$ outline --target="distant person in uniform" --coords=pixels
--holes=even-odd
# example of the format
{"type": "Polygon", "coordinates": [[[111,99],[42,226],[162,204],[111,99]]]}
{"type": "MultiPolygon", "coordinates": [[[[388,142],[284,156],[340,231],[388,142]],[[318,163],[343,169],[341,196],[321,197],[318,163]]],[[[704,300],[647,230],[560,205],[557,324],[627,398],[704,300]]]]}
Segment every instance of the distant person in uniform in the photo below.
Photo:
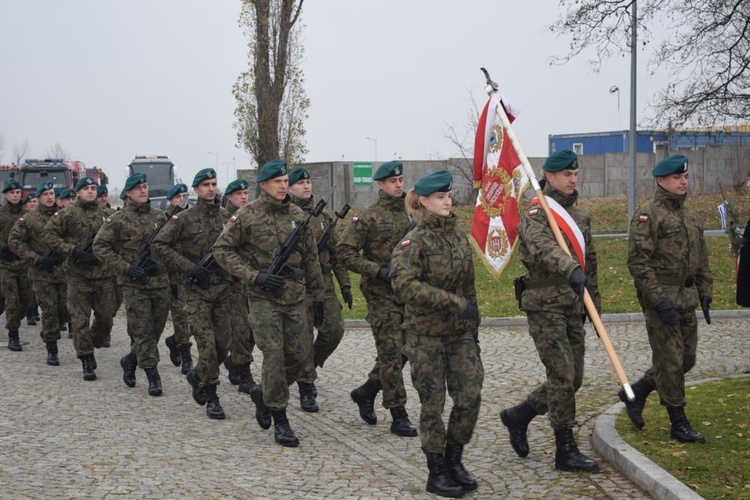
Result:
{"type": "Polygon", "coordinates": [[[77,195],[76,190],[72,189],[63,189],[58,198],[58,211],[60,211],[71,206],[75,204],[77,195]]]}
{"type": "MultiPolygon", "coordinates": [[[[743,234],[743,244],[739,251],[738,261],[736,299],[737,304],[744,307],[750,307],[750,220],[749,218],[743,234]]],[[[746,194],[750,194],[750,171],[745,186],[746,194]]]]}

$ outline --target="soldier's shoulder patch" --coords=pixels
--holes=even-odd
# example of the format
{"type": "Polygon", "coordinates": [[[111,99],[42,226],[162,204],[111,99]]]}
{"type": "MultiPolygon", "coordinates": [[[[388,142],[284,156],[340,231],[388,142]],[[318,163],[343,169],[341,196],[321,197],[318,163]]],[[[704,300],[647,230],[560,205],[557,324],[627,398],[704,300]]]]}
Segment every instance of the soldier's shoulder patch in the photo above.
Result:
{"type": "Polygon", "coordinates": [[[400,243],[400,247],[402,248],[407,247],[411,245],[411,240],[404,240],[400,243]]]}
{"type": "Polygon", "coordinates": [[[23,217],[19,217],[18,220],[18,222],[24,222],[24,218],[23,217]]]}
{"type": "Polygon", "coordinates": [[[110,217],[106,217],[104,222],[107,224],[111,224],[112,223],[112,219],[110,217]]]}
{"type": "Polygon", "coordinates": [[[234,223],[239,218],[235,215],[232,215],[229,220],[230,220],[230,222],[234,223]]]}
{"type": "Polygon", "coordinates": [[[639,215],[638,220],[639,223],[648,223],[649,219],[649,218],[648,214],[644,213],[643,213],[639,215]]]}
{"type": "Polygon", "coordinates": [[[540,211],[538,207],[533,207],[529,209],[527,213],[532,216],[537,215],[539,212],[540,211]]]}
{"type": "Polygon", "coordinates": [[[173,216],[172,214],[171,219],[176,220],[180,217],[176,214],[174,215],[173,216]]]}
{"type": "Polygon", "coordinates": [[[56,211],[55,213],[54,211],[53,217],[57,217],[59,214],[60,213],[56,211]]]}
{"type": "Polygon", "coordinates": [[[351,222],[353,223],[357,223],[359,219],[359,217],[355,216],[353,218],[352,216],[351,222]]]}

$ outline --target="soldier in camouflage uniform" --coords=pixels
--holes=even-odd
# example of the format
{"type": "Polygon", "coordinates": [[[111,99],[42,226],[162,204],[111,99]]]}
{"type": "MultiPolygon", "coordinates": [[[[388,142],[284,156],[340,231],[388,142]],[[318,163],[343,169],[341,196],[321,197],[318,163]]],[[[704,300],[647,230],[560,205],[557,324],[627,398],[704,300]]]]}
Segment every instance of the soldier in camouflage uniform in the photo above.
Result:
{"type": "Polygon", "coordinates": [[[256,406],[256,420],[263,429],[269,429],[273,416],[275,441],[283,446],[294,447],[299,446],[299,440],[289,425],[286,410],[289,398],[288,386],[297,379],[309,354],[312,344],[307,324],[306,288],[313,295],[316,325],[321,324],[323,313],[324,287],[315,242],[309,229],[303,231],[294,251],[285,263],[295,271],[279,275],[267,272],[279,250],[296,227],[306,219],[304,212],[292,203],[287,191],[288,182],[287,165],[283,160],[273,160],[263,165],[256,179],[261,189],[259,197],[234,215],[214,246],[214,254],[220,265],[242,283],[242,294],[247,297],[249,313],[248,320],[258,347],[263,353],[261,384],[251,388],[250,395],[256,406]]]}
{"type": "MultiPolygon", "coordinates": [[[[239,386],[238,390],[249,395],[252,387],[256,385],[250,370],[250,365],[253,360],[252,352],[255,345],[253,334],[247,319],[248,313],[248,307],[247,298],[242,294],[240,281],[235,278],[228,297],[233,312],[232,321],[232,338],[230,348],[231,354],[225,359],[224,364],[228,370],[230,383],[239,386]]],[[[228,201],[226,208],[230,215],[234,215],[247,204],[249,194],[247,181],[239,179],[229,183],[224,193],[228,201]]]]}
{"type": "Polygon", "coordinates": [[[577,156],[571,150],[560,150],[550,155],[543,167],[545,179],[544,192],[549,204],[556,209],[561,216],[570,217],[569,226],[580,231],[562,232],[570,251],[570,256],[557,244],[542,207],[533,202],[523,215],[519,230],[519,256],[528,270],[521,298],[521,309],[527,313],[529,329],[546,372],[547,380],[533,391],[523,403],[501,412],[502,423],[509,429],[511,445],[519,456],[525,457],[529,452],[526,434],[528,424],[535,416],[549,412],[549,420],[555,434],[556,448],[555,466],[558,470],[573,471],[598,472],[598,464],[578,451],[571,428],[575,425],[575,394],[582,384],[584,365],[585,342],[583,293],[586,286],[596,307],[601,308],[597,280],[597,263],[588,214],[577,206],[578,193],[576,189],[578,170],[577,156]],[[583,253],[580,257],[574,250],[576,241],[583,253]]]}
{"type": "Polygon", "coordinates": [[[77,356],[82,362],[84,380],[96,380],[96,362],[93,349],[102,347],[105,337],[111,332],[114,313],[114,295],[110,269],[100,263],[89,249],[94,237],[106,218],[96,199],[96,185],[94,179],[85,176],[76,185],[77,198],[74,205],[55,213],[45,227],[43,234],[43,242],[51,249],[69,256],[66,263],[66,273],[68,281],[67,294],[67,305],[74,329],[74,345],[77,356]],[[94,321],[90,325],[90,316],[93,309],[94,321]]]}
{"type": "Polygon", "coordinates": [[[25,317],[32,299],[31,281],[29,281],[27,264],[9,248],[8,241],[11,230],[16,222],[24,215],[23,205],[21,201],[22,193],[22,184],[15,180],[10,180],[4,186],[2,192],[6,201],[0,208],[0,282],[3,290],[6,325],[8,332],[8,348],[12,351],[22,351],[19,335],[21,320],[25,317]]]}
{"type": "MultiPolygon", "coordinates": [[[[31,326],[35,326],[40,319],[38,304],[36,298],[33,288],[33,283],[32,285],[32,290],[30,306],[26,316],[27,325],[31,326]]],[[[27,214],[36,211],[39,205],[39,201],[35,192],[30,192],[23,198],[23,206],[24,210],[27,214]]]]}
{"type": "Polygon", "coordinates": [[[470,441],[479,413],[484,375],[478,343],[479,313],[477,307],[472,251],[467,236],[456,228],[457,217],[452,212],[452,175],[445,170],[426,175],[418,180],[405,199],[410,218],[419,224],[405,236],[393,252],[391,271],[392,286],[398,300],[405,304],[403,328],[405,335],[403,352],[409,360],[413,384],[419,394],[422,405],[420,417],[420,436],[429,471],[426,490],[441,496],[455,497],[477,489],[477,480],[467,472],[462,463],[463,448],[470,441]],[[445,404],[446,387],[453,402],[447,432],[442,417],[445,404]]]}
{"type": "Polygon", "coordinates": [[[66,302],[66,282],[63,263],[65,259],[65,254],[52,254],[42,238],[44,228],[56,211],[53,182],[42,182],[37,189],[37,194],[40,204],[35,212],[27,214],[15,224],[10,234],[9,243],[11,250],[29,265],[29,277],[43,314],[41,335],[47,349],[47,365],[59,366],[58,347],[57,342],[60,338],[61,325],[68,321],[66,302]]]}
{"type": "Polygon", "coordinates": [[[656,387],[662,405],[666,406],[671,421],[671,437],[682,442],[705,442],[704,437],[692,429],[683,409],[686,405],[684,375],[695,365],[697,346],[697,323],[695,311],[699,303],[703,309],[706,320],[710,322],[709,310],[712,297],[712,277],[700,217],[685,205],[688,187],[688,159],[682,155],[674,155],[660,162],[653,170],[657,185],[654,197],[636,211],[630,225],[628,267],[633,278],[644,313],[649,340],[653,352],[651,369],[631,387],[636,396],[635,402],[628,401],[623,392],[619,397],[625,402],[629,417],[636,427],[641,428],[644,424],[641,412],[649,393],[656,387]]]}
{"type": "MultiPolygon", "coordinates": [[[[175,366],[181,366],[181,374],[186,375],[193,367],[188,318],[184,298],[186,282],[181,274],[169,269],[170,288],[171,294],[170,310],[174,334],[165,338],[165,343],[169,350],[170,359],[175,366]]],[[[177,213],[186,209],[188,205],[187,200],[188,196],[186,183],[179,183],[172,187],[167,194],[170,205],[166,212],[167,217],[170,218],[177,213]]]]}
{"type": "Polygon", "coordinates": [[[162,396],[162,385],[157,366],[159,359],[158,342],[167,320],[170,300],[168,275],[163,265],[149,257],[144,261],[140,260],[140,255],[152,235],[164,225],[167,219],[163,212],[152,208],[149,202],[147,178],[142,172],[127,177],[121,196],[125,201],[124,208],[108,216],[94,241],[93,248],[94,255],[108,266],[119,277],[126,305],[127,329],[131,342],[130,352],[120,360],[123,371],[123,381],[129,387],[135,387],[135,367],[140,366],[145,372],[149,381],[148,392],[151,396],[162,396]]]}
{"type": "Polygon", "coordinates": [[[58,208],[58,212],[75,204],[77,196],[77,193],[75,189],[64,189],[60,194],[57,202],[58,208]]]}
{"type": "Polygon", "coordinates": [[[410,437],[417,436],[417,430],[411,423],[405,410],[406,396],[402,373],[404,361],[402,351],[404,336],[401,325],[403,318],[403,305],[395,296],[390,283],[390,261],[392,251],[411,226],[405,210],[403,186],[403,166],[401,162],[392,161],[381,165],[373,177],[379,187],[378,200],[355,216],[344,230],[336,250],[338,258],[345,263],[347,269],[361,275],[360,288],[367,302],[368,313],[366,318],[372,327],[377,353],[375,365],[364,384],[351,392],[351,398],[358,405],[361,418],[370,425],[376,425],[377,419],[374,409],[374,400],[378,392],[383,388],[383,406],[389,409],[392,416],[391,431],[398,435],[410,437]]]}
{"type": "MultiPolygon", "coordinates": [[[[299,391],[301,407],[305,412],[318,412],[319,408],[316,401],[317,390],[314,384],[317,377],[316,367],[321,367],[341,342],[344,332],[344,320],[341,312],[342,308],[335,291],[332,273],[336,276],[344,298],[351,308],[353,299],[349,277],[346,268],[335,254],[336,237],[335,233],[331,233],[328,244],[318,252],[320,265],[326,287],[323,322],[318,328],[318,334],[314,342],[306,365],[297,380],[299,391]]],[[[292,197],[292,202],[310,214],[315,206],[310,175],[308,171],[302,168],[296,168],[289,173],[289,191],[292,197]]],[[[318,241],[325,229],[333,220],[329,214],[323,212],[318,216],[312,218],[310,226],[314,240],[318,241]]],[[[310,332],[310,338],[313,338],[313,320],[312,297],[308,297],[308,328],[310,332]]]]}
{"type": "Polygon", "coordinates": [[[229,218],[228,214],[215,198],[217,191],[216,172],[209,168],[198,172],[194,178],[192,185],[198,197],[198,203],[186,211],[172,216],[169,222],[159,233],[152,246],[152,256],[188,282],[184,288],[184,299],[188,313],[190,333],[195,339],[198,347],[198,365],[185,376],[192,387],[194,400],[200,405],[206,405],[207,416],[212,419],[225,419],[225,413],[217,394],[217,387],[219,383],[219,366],[227,356],[231,334],[230,318],[233,313],[227,295],[231,285],[231,278],[216,266],[201,265],[201,261],[208,256],[211,248],[229,218]]]}
{"type": "MultiPolygon", "coordinates": [[[[106,185],[97,185],[97,201],[102,208],[103,213],[108,217],[117,212],[108,202],[108,189],[106,185]]],[[[116,314],[119,310],[123,301],[123,292],[117,275],[113,275],[113,287],[115,302],[114,310],[116,314]]],[[[109,348],[111,344],[111,332],[108,332],[102,342],[102,347],[109,348]]]]}

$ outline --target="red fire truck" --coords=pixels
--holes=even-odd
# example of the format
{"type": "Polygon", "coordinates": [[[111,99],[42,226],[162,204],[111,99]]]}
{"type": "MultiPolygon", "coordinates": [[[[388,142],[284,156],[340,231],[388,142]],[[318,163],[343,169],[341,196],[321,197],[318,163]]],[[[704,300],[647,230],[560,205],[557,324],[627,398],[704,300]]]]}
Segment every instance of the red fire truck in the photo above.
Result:
{"type": "Polygon", "coordinates": [[[45,159],[41,160],[33,159],[26,159],[20,170],[20,181],[22,184],[23,197],[30,192],[35,192],[39,184],[46,181],[52,182],[55,188],[62,190],[74,187],[81,178],[86,176],[86,168],[84,162],[78,161],[68,161],[61,159],[45,159]]]}

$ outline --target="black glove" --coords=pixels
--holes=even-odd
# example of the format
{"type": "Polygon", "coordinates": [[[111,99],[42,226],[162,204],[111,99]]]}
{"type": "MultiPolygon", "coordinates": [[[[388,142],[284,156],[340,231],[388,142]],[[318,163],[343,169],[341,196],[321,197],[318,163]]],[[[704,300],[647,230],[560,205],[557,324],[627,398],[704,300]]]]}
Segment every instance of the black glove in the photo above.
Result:
{"type": "Polygon", "coordinates": [[[654,307],[663,323],[669,326],[677,326],[680,322],[680,317],[677,309],[670,299],[665,297],[654,307]]]}
{"type": "Polygon", "coordinates": [[[264,272],[260,272],[257,276],[254,283],[258,286],[266,289],[273,292],[279,291],[283,288],[284,284],[284,279],[276,275],[264,272]]]}
{"type": "Polygon", "coordinates": [[[707,324],[711,324],[710,309],[710,305],[713,298],[706,296],[702,296],[704,297],[700,297],[700,301],[703,314],[707,324]]]}
{"type": "Polygon", "coordinates": [[[171,295],[172,300],[177,300],[178,298],[178,286],[176,285],[170,285],[170,289],[171,295]]]}
{"type": "Polygon", "coordinates": [[[478,309],[476,305],[472,303],[467,301],[466,306],[462,315],[462,319],[467,320],[479,321],[479,313],[478,309]]]}
{"type": "Polygon", "coordinates": [[[1,257],[10,262],[12,262],[16,260],[17,256],[10,250],[9,245],[5,244],[0,249],[0,257],[1,257]]]}
{"type": "Polygon", "coordinates": [[[315,327],[322,325],[324,318],[324,302],[313,302],[312,306],[313,314],[313,323],[315,327]]]}
{"type": "Polygon", "coordinates": [[[344,300],[348,306],[349,309],[352,309],[353,303],[353,296],[351,290],[351,286],[346,285],[348,286],[343,286],[341,289],[342,296],[344,300]]]}
{"type": "Polygon", "coordinates": [[[54,269],[54,266],[51,259],[45,255],[40,255],[35,264],[35,265],[41,269],[49,273],[52,273],[54,269]]]}
{"type": "Polygon", "coordinates": [[[210,272],[204,267],[197,263],[193,268],[189,276],[189,281],[196,284],[199,287],[204,290],[207,290],[210,286],[210,272]]]}
{"type": "Polygon", "coordinates": [[[583,297],[587,281],[586,277],[580,267],[577,267],[572,273],[568,279],[570,285],[573,290],[579,297],[583,297]]]}
{"type": "Polygon", "coordinates": [[[146,274],[144,270],[139,267],[134,263],[131,263],[125,272],[125,276],[129,277],[133,281],[137,281],[146,282],[146,274]]]}
{"type": "Polygon", "coordinates": [[[377,274],[377,278],[385,282],[390,282],[390,271],[389,267],[381,267],[378,272],[377,274]]]}
{"type": "Polygon", "coordinates": [[[77,247],[75,247],[72,253],[73,258],[76,263],[80,265],[90,265],[95,263],[96,261],[95,257],[92,254],[88,253],[77,247]]]}

